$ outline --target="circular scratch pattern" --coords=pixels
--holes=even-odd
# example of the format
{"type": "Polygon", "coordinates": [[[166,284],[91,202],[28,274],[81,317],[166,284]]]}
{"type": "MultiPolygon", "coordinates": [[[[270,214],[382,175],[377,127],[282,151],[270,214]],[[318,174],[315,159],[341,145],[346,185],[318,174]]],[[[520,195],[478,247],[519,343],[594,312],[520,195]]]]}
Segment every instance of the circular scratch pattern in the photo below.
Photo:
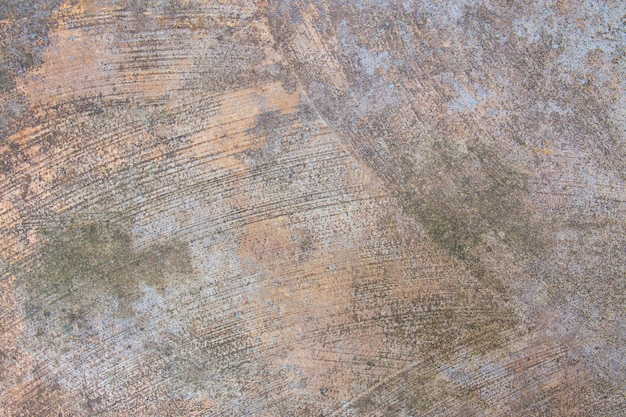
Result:
{"type": "Polygon", "coordinates": [[[221,0],[31,0],[0,7],[0,416],[620,416],[626,413],[625,313],[626,289],[625,7],[618,2],[556,1],[431,1],[221,0]]]}

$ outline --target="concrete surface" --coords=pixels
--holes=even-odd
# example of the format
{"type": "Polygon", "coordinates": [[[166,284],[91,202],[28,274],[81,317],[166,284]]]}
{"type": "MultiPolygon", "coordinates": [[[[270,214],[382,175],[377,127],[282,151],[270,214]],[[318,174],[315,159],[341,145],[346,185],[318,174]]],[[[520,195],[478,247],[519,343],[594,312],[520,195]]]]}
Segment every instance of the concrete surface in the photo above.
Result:
{"type": "Polygon", "coordinates": [[[626,408],[626,4],[616,1],[207,0],[4,0],[0,8],[0,416],[624,416],[626,408]]]}

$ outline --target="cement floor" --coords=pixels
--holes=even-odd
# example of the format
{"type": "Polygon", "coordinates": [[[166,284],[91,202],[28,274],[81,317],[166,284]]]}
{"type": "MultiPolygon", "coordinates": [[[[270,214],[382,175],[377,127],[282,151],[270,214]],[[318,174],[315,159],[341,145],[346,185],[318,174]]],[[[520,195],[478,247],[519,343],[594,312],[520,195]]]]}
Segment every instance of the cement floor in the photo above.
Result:
{"type": "Polygon", "coordinates": [[[626,416],[626,4],[616,1],[217,0],[0,0],[0,416],[626,416]]]}

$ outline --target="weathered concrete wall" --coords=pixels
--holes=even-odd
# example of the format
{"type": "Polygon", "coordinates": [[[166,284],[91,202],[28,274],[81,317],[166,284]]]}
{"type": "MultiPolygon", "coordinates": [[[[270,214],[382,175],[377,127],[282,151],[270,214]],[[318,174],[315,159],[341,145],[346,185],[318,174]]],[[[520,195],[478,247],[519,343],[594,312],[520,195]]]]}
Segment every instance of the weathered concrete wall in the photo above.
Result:
{"type": "Polygon", "coordinates": [[[0,416],[182,416],[193,415],[318,416],[322,415],[407,416],[620,416],[626,414],[626,5],[610,1],[490,1],[162,0],[33,0],[0,3],[0,354],[0,416]]]}

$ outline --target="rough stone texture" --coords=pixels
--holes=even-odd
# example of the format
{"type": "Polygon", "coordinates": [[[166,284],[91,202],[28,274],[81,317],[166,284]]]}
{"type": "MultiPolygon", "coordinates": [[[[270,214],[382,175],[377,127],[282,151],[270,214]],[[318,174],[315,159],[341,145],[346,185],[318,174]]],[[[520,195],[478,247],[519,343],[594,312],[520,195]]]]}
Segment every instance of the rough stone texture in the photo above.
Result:
{"type": "Polygon", "coordinates": [[[199,0],[0,0],[0,416],[623,416],[626,411],[626,5],[617,1],[572,1],[199,0]]]}

